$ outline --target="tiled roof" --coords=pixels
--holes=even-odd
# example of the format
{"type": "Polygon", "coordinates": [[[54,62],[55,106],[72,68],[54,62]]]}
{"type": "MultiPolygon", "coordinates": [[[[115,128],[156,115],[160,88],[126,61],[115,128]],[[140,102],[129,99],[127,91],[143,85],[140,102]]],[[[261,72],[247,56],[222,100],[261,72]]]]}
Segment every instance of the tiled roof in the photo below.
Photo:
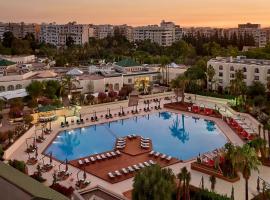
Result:
{"type": "Polygon", "coordinates": [[[8,66],[16,64],[17,63],[9,61],[7,60],[4,59],[0,60],[0,66],[8,66]]]}
{"type": "Polygon", "coordinates": [[[139,65],[141,64],[139,64],[135,61],[131,59],[124,59],[124,60],[117,62],[116,65],[124,67],[141,66],[139,65]]]}

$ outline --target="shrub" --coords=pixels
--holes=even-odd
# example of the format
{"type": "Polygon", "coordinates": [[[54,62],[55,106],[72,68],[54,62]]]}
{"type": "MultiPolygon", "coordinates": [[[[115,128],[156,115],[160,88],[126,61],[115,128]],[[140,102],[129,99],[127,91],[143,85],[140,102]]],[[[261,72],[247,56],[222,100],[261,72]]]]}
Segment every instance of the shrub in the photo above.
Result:
{"type": "Polygon", "coordinates": [[[193,194],[191,199],[194,200],[229,200],[231,199],[226,196],[218,194],[217,193],[206,190],[199,190],[197,191],[193,194]]]}
{"type": "Polygon", "coordinates": [[[28,114],[24,116],[23,119],[26,124],[30,124],[33,120],[33,116],[29,114],[28,114]]]}
{"type": "Polygon", "coordinates": [[[24,161],[12,160],[10,160],[9,163],[9,165],[20,171],[24,173],[26,173],[26,165],[24,161]]]}

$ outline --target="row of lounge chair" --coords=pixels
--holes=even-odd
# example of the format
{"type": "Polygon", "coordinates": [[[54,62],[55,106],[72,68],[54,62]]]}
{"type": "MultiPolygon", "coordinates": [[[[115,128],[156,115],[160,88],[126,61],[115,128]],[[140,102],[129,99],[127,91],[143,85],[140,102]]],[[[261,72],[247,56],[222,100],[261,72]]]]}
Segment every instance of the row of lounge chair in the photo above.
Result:
{"type": "Polygon", "coordinates": [[[212,110],[214,109],[208,108],[203,108],[199,106],[195,105],[194,105],[190,108],[189,106],[189,111],[191,111],[195,113],[198,113],[199,115],[199,113],[207,115],[212,115],[214,111],[212,110]],[[201,112],[202,111],[204,112],[201,112]]]}
{"type": "Polygon", "coordinates": [[[117,141],[116,145],[116,149],[124,149],[126,146],[126,139],[124,138],[118,138],[117,141]]]}
{"type": "Polygon", "coordinates": [[[97,155],[96,156],[92,156],[88,158],[86,158],[82,160],[78,160],[78,163],[80,166],[85,164],[87,165],[91,163],[95,163],[95,161],[99,161],[106,160],[112,158],[114,158],[121,155],[121,152],[118,150],[114,151],[113,151],[97,155]]]}
{"type": "Polygon", "coordinates": [[[149,154],[149,156],[160,157],[162,159],[167,159],[165,160],[170,161],[172,158],[172,156],[169,156],[165,154],[161,154],[160,152],[151,151],[149,154]]]}
{"type": "Polygon", "coordinates": [[[141,144],[140,142],[141,148],[146,149],[150,148],[150,138],[145,138],[141,137],[141,144]]]}
{"type": "Polygon", "coordinates": [[[229,118],[226,122],[228,123],[230,127],[237,131],[238,135],[243,139],[245,140],[249,140],[249,141],[254,139],[255,135],[253,134],[255,134],[253,130],[248,126],[247,125],[243,120],[239,119],[237,119],[229,118]]]}
{"type": "Polygon", "coordinates": [[[113,172],[109,172],[108,175],[111,178],[119,177],[123,175],[123,174],[127,174],[125,175],[132,173],[141,169],[145,167],[148,167],[157,163],[152,160],[148,160],[150,161],[144,161],[146,162],[136,164],[131,166],[125,167],[127,168],[122,168],[121,170],[117,170],[113,172]]]}

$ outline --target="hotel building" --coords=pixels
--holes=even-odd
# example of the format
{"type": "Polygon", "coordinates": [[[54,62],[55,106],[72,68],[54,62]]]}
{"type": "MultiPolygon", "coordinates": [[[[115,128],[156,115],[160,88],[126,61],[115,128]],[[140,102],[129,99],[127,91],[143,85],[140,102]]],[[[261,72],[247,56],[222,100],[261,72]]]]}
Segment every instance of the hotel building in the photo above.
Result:
{"type": "Polygon", "coordinates": [[[82,45],[88,42],[89,40],[89,25],[81,24],[77,24],[74,22],[66,24],[63,25],[59,25],[54,23],[47,24],[43,24],[41,25],[40,38],[40,42],[43,42],[57,46],[61,46],[65,45],[68,37],[71,37],[76,45],[82,45]]]}
{"type": "Polygon", "coordinates": [[[235,72],[238,70],[242,70],[244,75],[244,80],[247,86],[249,86],[255,81],[259,81],[265,85],[267,84],[267,83],[270,79],[270,60],[250,59],[245,58],[247,57],[241,56],[237,56],[236,58],[230,57],[217,57],[212,59],[208,61],[207,66],[207,67],[212,66],[215,70],[214,82],[216,83],[213,89],[218,89],[218,87],[227,88],[230,84],[231,80],[233,80],[235,76],[235,72]]]}

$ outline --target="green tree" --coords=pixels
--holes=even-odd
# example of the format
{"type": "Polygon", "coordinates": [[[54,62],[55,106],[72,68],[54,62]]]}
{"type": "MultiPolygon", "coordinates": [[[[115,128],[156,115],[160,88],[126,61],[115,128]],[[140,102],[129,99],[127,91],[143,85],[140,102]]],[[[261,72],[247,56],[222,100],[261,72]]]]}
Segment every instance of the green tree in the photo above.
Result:
{"type": "Polygon", "coordinates": [[[44,90],[44,84],[42,82],[34,80],[34,81],[31,82],[26,88],[26,90],[33,100],[37,102],[38,98],[38,97],[42,95],[44,90]]]}
{"type": "Polygon", "coordinates": [[[242,146],[244,147],[237,147],[236,152],[236,156],[234,161],[235,163],[236,168],[242,173],[245,180],[245,199],[247,200],[249,199],[248,190],[248,182],[251,175],[251,172],[254,170],[258,170],[259,165],[261,164],[256,153],[255,149],[247,144],[246,144],[242,146]]]}
{"type": "Polygon", "coordinates": [[[61,83],[60,92],[61,96],[64,96],[68,94],[71,94],[71,90],[74,89],[76,83],[80,84],[78,83],[80,82],[76,79],[77,78],[69,75],[65,75],[65,76],[61,78],[61,83]]]}
{"type": "Polygon", "coordinates": [[[8,31],[9,32],[5,32],[3,35],[3,41],[2,42],[3,46],[7,48],[11,48],[12,43],[15,38],[12,32],[8,31]]]}
{"type": "Polygon", "coordinates": [[[153,166],[145,168],[138,172],[135,176],[133,185],[132,198],[134,200],[171,200],[176,187],[175,184],[175,178],[173,173],[171,169],[161,169],[161,167],[157,165],[153,165],[153,166]]]}
{"type": "Polygon", "coordinates": [[[180,196],[184,200],[188,200],[190,199],[190,195],[189,186],[191,180],[191,176],[190,171],[189,173],[186,167],[183,167],[181,170],[181,171],[177,176],[179,180],[179,186],[177,187],[181,187],[181,182],[183,182],[182,187],[182,194],[179,189],[178,192],[179,192],[178,195],[178,200],[180,196]]]}
{"type": "Polygon", "coordinates": [[[215,75],[215,68],[214,70],[213,66],[209,65],[211,66],[208,66],[206,74],[207,74],[208,80],[210,83],[210,90],[214,89],[212,87],[213,79],[215,75]]]}
{"type": "Polygon", "coordinates": [[[232,80],[231,81],[229,88],[231,94],[235,96],[236,96],[236,106],[244,100],[244,95],[246,92],[246,85],[244,81],[244,75],[242,71],[243,70],[239,70],[235,71],[235,78],[232,80]]]}
{"type": "Polygon", "coordinates": [[[214,191],[215,189],[216,181],[216,177],[213,175],[212,174],[209,178],[209,180],[211,184],[211,190],[214,191]]]}
{"type": "Polygon", "coordinates": [[[171,87],[173,88],[177,98],[177,102],[178,100],[178,98],[181,94],[182,99],[181,97],[181,102],[184,103],[185,95],[185,91],[186,87],[190,80],[189,79],[189,78],[184,75],[182,75],[178,76],[175,80],[174,78],[171,82],[171,87]]]}
{"type": "Polygon", "coordinates": [[[70,36],[68,36],[66,40],[66,46],[68,47],[72,47],[75,43],[74,39],[70,36]]]}

